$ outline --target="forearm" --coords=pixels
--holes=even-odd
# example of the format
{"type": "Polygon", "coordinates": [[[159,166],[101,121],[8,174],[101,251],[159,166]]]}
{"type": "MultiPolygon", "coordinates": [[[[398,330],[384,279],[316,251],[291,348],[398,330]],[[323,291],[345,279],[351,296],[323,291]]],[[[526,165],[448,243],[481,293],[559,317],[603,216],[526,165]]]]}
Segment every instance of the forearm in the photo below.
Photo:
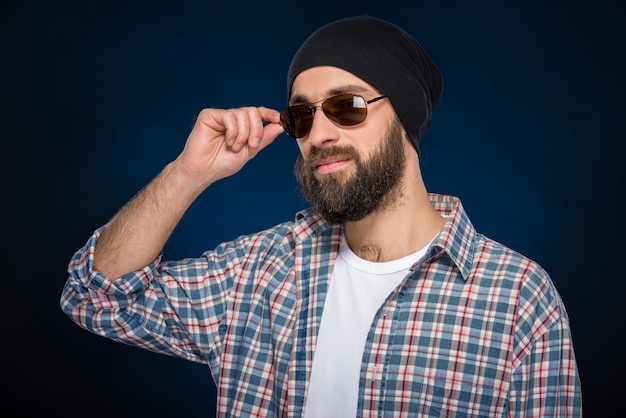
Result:
{"type": "Polygon", "coordinates": [[[112,279],[141,268],[153,261],[160,252],[176,226],[186,211],[207,185],[192,181],[177,167],[177,161],[165,166],[163,171],[136,196],[125,205],[110,221],[106,226],[96,245],[94,256],[94,269],[101,272],[112,279]]]}
{"type": "Polygon", "coordinates": [[[229,110],[215,109],[204,109],[199,115],[182,152],[175,161],[169,164],[148,186],[118,212],[106,226],[96,245],[93,264],[95,269],[112,279],[141,268],[152,262],[162,249],[174,229],[188,208],[204,189],[214,181],[232,175],[238,171],[263,148],[273,141],[283,130],[279,123],[280,113],[272,109],[249,107],[229,110]]]}

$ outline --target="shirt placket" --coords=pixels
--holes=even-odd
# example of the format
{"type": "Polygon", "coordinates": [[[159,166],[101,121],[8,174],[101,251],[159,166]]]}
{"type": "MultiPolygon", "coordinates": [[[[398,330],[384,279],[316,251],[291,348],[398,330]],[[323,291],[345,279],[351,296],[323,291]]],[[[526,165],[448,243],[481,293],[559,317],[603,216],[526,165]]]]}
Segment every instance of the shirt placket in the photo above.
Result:
{"type": "Polygon", "coordinates": [[[398,291],[394,291],[380,308],[374,319],[364,350],[358,404],[359,416],[368,417],[380,416],[383,411],[386,392],[389,382],[389,377],[387,373],[387,366],[393,346],[393,336],[397,325],[397,321],[398,291]]]}

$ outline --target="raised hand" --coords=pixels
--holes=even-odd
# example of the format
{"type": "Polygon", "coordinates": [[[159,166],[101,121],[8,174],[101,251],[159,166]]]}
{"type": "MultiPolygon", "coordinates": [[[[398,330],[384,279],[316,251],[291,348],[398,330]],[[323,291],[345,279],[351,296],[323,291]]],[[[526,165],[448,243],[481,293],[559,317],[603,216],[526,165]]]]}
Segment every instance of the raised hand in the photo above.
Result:
{"type": "Polygon", "coordinates": [[[179,169],[184,171],[191,179],[199,181],[208,185],[215,181],[232,175],[237,172],[262,149],[271,143],[283,130],[279,123],[280,116],[278,111],[264,107],[246,107],[234,109],[205,109],[200,112],[183,151],[176,160],[179,169]]]}

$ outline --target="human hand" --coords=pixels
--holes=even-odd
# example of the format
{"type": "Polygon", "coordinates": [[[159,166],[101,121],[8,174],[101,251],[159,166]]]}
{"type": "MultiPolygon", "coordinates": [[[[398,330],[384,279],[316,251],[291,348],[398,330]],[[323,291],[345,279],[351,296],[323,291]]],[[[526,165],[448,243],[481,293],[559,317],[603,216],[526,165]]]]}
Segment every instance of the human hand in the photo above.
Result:
{"type": "Polygon", "coordinates": [[[280,124],[280,115],[278,111],[264,107],[245,107],[234,109],[205,109],[200,112],[183,150],[175,162],[182,171],[194,181],[198,181],[207,186],[216,181],[234,174],[239,170],[262,149],[271,143],[284,130],[280,124]]]}

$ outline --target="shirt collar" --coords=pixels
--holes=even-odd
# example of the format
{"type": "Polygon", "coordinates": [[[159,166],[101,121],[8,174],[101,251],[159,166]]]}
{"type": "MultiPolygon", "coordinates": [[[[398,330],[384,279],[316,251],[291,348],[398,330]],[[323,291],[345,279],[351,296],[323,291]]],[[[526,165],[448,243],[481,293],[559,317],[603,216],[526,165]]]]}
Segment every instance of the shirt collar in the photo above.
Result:
{"type": "Polygon", "coordinates": [[[323,217],[312,208],[308,208],[296,213],[294,228],[294,235],[298,241],[303,241],[332,227],[334,227],[339,231],[341,231],[341,225],[333,225],[324,220],[323,217]]]}
{"type": "Polygon", "coordinates": [[[427,257],[431,257],[443,251],[451,258],[461,273],[465,280],[468,278],[473,261],[476,237],[476,231],[464,209],[459,198],[452,196],[436,194],[430,193],[429,198],[434,207],[440,214],[447,219],[439,234],[433,242],[431,248],[427,257]]]}
{"type": "MultiPolygon", "coordinates": [[[[476,236],[476,231],[464,209],[459,198],[453,196],[430,193],[429,198],[435,209],[446,218],[446,222],[433,242],[426,256],[428,259],[444,251],[451,258],[461,273],[464,279],[468,277],[473,261],[476,236]]],[[[331,227],[335,228],[334,233],[341,233],[341,226],[328,224],[312,207],[296,213],[294,232],[298,240],[304,240],[322,232],[331,227]]]]}

